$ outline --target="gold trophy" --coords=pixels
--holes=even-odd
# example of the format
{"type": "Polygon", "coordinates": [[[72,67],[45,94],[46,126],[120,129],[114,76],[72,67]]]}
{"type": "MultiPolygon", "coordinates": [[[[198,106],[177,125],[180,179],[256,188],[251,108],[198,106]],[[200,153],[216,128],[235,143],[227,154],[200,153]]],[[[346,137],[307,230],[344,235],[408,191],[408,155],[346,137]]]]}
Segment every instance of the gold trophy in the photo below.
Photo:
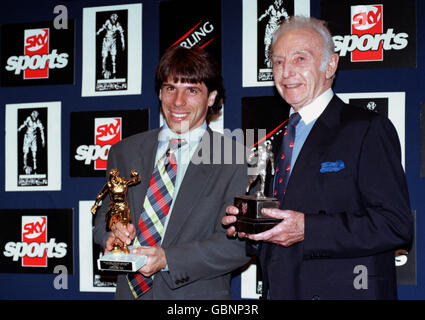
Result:
{"type": "Polygon", "coordinates": [[[246,188],[246,192],[248,195],[251,184],[256,181],[259,176],[260,178],[260,190],[256,192],[254,196],[244,195],[239,195],[234,198],[234,204],[239,210],[235,227],[237,232],[244,232],[250,234],[254,234],[263,232],[273,227],[278,223],[282,221],[281,219],[276,219],[265,216],[261,213],[261,209],[266,208],[279,208],[279,200],[275,198],[267,197],[264,194],[266,176],[268,163],[271,163],[271,174],[274,175],[274,155],[272,151],[272,146],[270,141],[265,141],[265,143],[258,145],[258,148],[250,153],[248,157],[248,163],[251,163],[253,158],[256,157],[257,159],[256,167],[251,168],[255,170],[246,188]]]}
{"type": "MultiPolygon", "coordinates": [[[[96,214],[97,209],[101,201],[108,192],[109,194],[110,202],[106,216],[106,223],[109,231],[115,223],[120,222],[126,227],[131,221],[130,209],[127,200],[127,192],[129,186],[139,183],[141,179],[137,170],[131,170],[131,179],[125,179],[119,176],[119,170],[111,169],[109,173],[109,179],[101,190],[97,196],[94,204],[91,209],[92,215],[96,214]]],[[[97,260],[99,270],[121,271],[134,272],[141,268],[146,262],[147,257],[143,255],[132,255],[130,249],[125,243],[121,244],[116,241],[113,245],[112,251],[105,253],[102,257],[97,260]]]]}

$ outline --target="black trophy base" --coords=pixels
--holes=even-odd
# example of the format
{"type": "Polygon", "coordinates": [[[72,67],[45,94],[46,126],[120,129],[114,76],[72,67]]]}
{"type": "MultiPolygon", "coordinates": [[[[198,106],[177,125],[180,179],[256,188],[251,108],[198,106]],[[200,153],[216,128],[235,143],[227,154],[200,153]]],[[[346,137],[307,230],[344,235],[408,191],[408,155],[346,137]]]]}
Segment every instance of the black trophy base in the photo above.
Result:
{"type": "Polygon", "coordinates": [[[263,232],[268,230],[272,228],[277,224],[283,220],[275,219],[259,219],[239,218],[235,225],[237,232],[243,232],[249,234],[255,234],[263,232]]]}
{"type": "Polygon", "coordinates": [[[258,198],[254,196],[236,196],[234,200],[234,205],[239,209],[239,213],[237,216],[237,220],[235,224],[236,231],[251,234],[261,233],[274,227],[274,226],[282,221],[282,219],[276,219],[265,216],[261,213],[261,209],[266,208],[279,208],[279,200],[275,198],[271,198],[267,197],[263,198],[258,198]]]}

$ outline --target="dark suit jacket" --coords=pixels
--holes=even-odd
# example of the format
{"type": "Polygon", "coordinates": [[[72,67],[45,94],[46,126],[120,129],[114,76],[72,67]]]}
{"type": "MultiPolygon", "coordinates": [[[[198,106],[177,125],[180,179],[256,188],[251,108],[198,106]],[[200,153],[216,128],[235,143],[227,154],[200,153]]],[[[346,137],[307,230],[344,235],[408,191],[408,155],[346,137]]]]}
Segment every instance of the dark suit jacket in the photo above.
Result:
{"type": "MultiPolygon", "coordinates": [[[[383,116],[344,103],[336,95],[317,120],[304,144],[293,169],[281,209],[289,209],[305,213],[305,237],[303,241],[288,247],[280,246],[264,242],[259,251],[264,283],[264,295],[272,299],[395,299],[397,294],[394,251],[410,242],[413,232],[413,224],[405,175],[400,161],[401,155],[398,136],[391,122],[383,116]],[[342,160],[346,166],[342,171],[320,173],[322,163],[342,160]],[[357,289],[359,283],[368,289],[357,289]],[[367,276],[366,283],[360,280],[367,276]]],[[[276,155],[281,142],[274,143],[276,155]]]]}
{"type": "MultiPolygon", "coordinates": [[[[188,167],[178,193],[162,245],[166,255],[169,271],[161,271],[154,275],[153,288],[140,298],[145,299],[230,299],[230,272],[248,262],[243,242],[237,239],[227,239],[221,220],[225,213],[226,206],[233,203],[234,196],[242,193],[248,180],[247,169],[243,156],[239,158],[243,164],[236,164],[236,152],[245,152],[242,146],[218,133],[212,131],[208,128],[195,154],[206,161],[200,164],[190,163],[188,167]]],[[[129,187],[128,200],[132,216],[132,223],[137,226],[150,179],[154,168],[159,129],[129,137],[114,145],[110,150],[108,158],[108,171],[112,168],[119,168],[121,176],[129,177],[131,168],[138,170],[142,180],[140,184],[129,187]]],[[[105,199],[96,217],[94,233],[95,241],[104,247],[108,234],[105,229],[105,214],[110,199],[105,199]]],[[[116,299],[132,299],[125,276],[119,276],[116,299]]]]}

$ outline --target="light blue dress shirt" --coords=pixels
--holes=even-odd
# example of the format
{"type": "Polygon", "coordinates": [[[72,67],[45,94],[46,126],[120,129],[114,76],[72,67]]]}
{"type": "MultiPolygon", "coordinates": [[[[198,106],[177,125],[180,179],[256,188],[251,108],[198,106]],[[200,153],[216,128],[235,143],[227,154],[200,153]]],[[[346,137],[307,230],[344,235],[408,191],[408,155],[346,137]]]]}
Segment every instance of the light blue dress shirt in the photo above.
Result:
{"type": "MultiPolygon", "coordinates": [[[[309,134],[317,119],[322,113],[331,100],[334,94],[331,88],[329,88],[311,103],[301,108],[298,112],[301,116],[301,120],[299,122],[296,127],[296,131],[293,151],[291,161],[291,169],[290,174],[291,174],[299,154],[309,134]]],[[[291,107],[290,115],[295,112],[291,107]]]]}

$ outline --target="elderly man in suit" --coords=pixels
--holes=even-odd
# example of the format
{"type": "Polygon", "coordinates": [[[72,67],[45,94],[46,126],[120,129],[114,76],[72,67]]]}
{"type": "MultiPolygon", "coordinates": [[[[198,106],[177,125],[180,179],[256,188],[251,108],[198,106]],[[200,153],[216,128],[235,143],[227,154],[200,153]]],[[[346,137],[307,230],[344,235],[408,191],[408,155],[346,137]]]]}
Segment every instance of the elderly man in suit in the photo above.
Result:
{"type": "Polygon", "coordinates": [[[119,223],[113,225],[110,232],[106,231],[105,216],[108,205],[107,198],[97,216],[94,231],[94,240],[110,252],[115,241],[134,245],[133,253],[147,256],[147,262],[138,272],[119,276],[115,299],[231,299],[230,284],[230,272],[248,262],[244,243],[238,239],[229,239],[221,222],[226,206],[233,202],[234,195],[242,193],[248,179],[243,147],[209,128],[207,123],[211,116],[220,111],[224,96],[221,75],[212,57],[203,50],[174,47],[167,50],[161,58],[156,71],[156,85],[165,122],[163,127],[129,137],[114,145],[110,150],[108,158],[108,171],[114,167],[123,174],[135,169],[140,173],[141,183],[129,188],[128,201],[133,222],[126,227],[119,223]]]}
{"type": "MultiPolygon", "coordinates": [[[[277,174],[269,178],[269,195],[280,199],[280,209],[263,209],[264,215],[283,220],[272,228],[264,232],[256,234],[238,234],[254,244],[247,247],[258,254],[263,275],[263,298],[279,299],[397,299],[397,290],[394,253],[396,249],[406,245],[412,239],[413,225],[405,176],[401,163],[401,152],[397,133],[389,120],[381,115],[345,104],[334,94],[331,88],[338,63],[338,55],[334,53],[334,46],[331,35],[324,22],[313,18],[292,17],[288,22],[284,22],[275,33],[271,56],[273,63],[274,82],[278,92],[291,107],[290,118],[285,134],[274,144],[277,174]]],[[[230,206],[225,210],[229,215],[222,219],[223,224],[229,225],[227,232],[230,236],[237,234],[233,224],[236,220],[237,208],[230,206]]]]}

